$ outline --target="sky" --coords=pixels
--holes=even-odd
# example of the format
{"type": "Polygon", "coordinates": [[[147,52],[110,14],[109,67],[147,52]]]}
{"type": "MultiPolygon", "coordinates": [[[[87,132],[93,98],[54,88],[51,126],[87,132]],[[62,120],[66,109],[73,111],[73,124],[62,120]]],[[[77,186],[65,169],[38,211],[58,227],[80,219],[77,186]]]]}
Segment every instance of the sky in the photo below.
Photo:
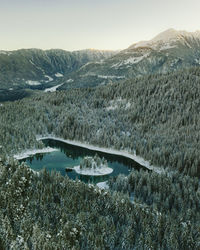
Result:
{"type": "Polygon", "coordinates": [[[200,0],[0,0],[0,50],[12,50],[24,48],[38,48],[45,49],[58,48],[71,51],[76,50],[92,48],[96,49],[113,50],[124,49],[136,42],[143,40],[149,40],[161,32],[167,29],[172,28],[179,30],[195,31],[200,29],[200,17],[199,13],[200,7],[200,0]]]}

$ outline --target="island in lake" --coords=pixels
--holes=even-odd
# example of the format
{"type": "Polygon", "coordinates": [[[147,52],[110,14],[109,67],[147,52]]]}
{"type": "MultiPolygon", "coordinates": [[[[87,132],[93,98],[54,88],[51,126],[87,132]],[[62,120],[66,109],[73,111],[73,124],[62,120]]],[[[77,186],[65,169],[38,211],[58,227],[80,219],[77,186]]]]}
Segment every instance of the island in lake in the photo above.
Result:
{"type": "Polygon", "coordinates": [[[108,167],[108,165],[107,161],[103,158],[101,159],[97,154],[93,157],[89,157],[89,156],[84,157],[82,161],[81,161],[79,166],[76,166],[73,168],[76,172],[77,173],[81,175],[99,176],[111,174],[113,171],[113,169],[108,167]]]}

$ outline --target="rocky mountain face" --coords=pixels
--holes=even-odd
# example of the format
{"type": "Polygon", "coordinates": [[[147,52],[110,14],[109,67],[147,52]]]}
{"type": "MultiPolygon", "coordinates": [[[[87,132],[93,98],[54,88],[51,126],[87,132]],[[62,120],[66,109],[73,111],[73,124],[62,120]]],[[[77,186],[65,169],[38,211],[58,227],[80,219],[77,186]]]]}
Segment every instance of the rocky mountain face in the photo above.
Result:
{"type": "Polygon", "coordinates": [[[200,65],[200,31],[195,32],[177,31],[173,29],[169,29],[149,41],[143,41],[132,45],[128,48],[107,59],[99,63],[94,63],[92,62],[80,68],[74,77],[77,86],[85,86],[89,82],[92,87],[92,85],[105,84],[113,81],[117,81],[125,79],[147,75],[151,74],[172,72],[180,69],[192,67],[200,65]]]}
{"type": "Polygon", "coordinates": [[[12,89],[31,88],[44,88],[47,86],[53,86],[60,82],[70,74],[89,62],[94,62],[103,60],[117,53],[113,51],[87,50],[77,51],[73,52],[69,52],[62,50],[47,50],[47,51],[36,49],[21,49],[23,50],[11,51],[0,51],[0,89],[3,90],[7,89],[14,90],[12,89]]]}
{"type": "Polygon", "coordinates": [[[0,51],[0,95],[4,96],[3,91],[15,91],[19,89],[38,89],[42,90],[57,86],[60,89],[66,89],[74,87],[93,87],[99,85],[108,84],[112,82],[123,81],[127,79],[153,74],[159,74],[171,72],[200,65],[200,31],[193,32],[179,31],[170,29],[161,33],[151,40],[139,42],[132,45],[128,48],[119,52],[113,51],[85,50],[72,52],[68,52],[63,50],[51,50],[27,49],[8,52],[4,51],[0,51]]]}

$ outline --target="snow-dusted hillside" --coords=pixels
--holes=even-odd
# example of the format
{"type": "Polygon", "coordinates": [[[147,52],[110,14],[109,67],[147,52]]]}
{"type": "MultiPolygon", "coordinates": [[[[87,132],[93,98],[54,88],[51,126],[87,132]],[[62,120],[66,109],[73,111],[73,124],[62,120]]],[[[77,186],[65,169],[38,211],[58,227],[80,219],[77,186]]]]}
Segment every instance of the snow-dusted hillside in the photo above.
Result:
{"type": "Polygon", "coordinates": [[[32,49],[20,49],[22,50],[10,51],[0,51],[0,88],[6,90],[10,88],[17,89],[23,89],[27,88],[42,89],[53,87],[63,82],[67,83],[66,78],[69,79],[68,76],[75,71],[79,69],[84,65],[90,62],[100,62],[105,59],[115,54],[115,51],[92,50],[90,49],[71,52],[63,50],[57,49],[48,50],[32,49]]]}
{"type": "Polygon", "coordinates": [[[182,31],[178,31],[174,29],[169,29],[159,34],[151,40],[149,41],[142,41],[132,45],[128,48],[130,49],[134,48],[147,47],[157,50],[163,50],[167,49],[174,48],[176,47],[176,43],[181,43],[192,48],[192,44],[190,44],[191,41],[199,43],[200,39],[200,31],[192,32],[182,31]]]}
{"type": "Polygon", "coordinates": [[[79,69],[73,77],[77,86],[92,86],[104,84],[123,80],[119,77],[123,76],[126,79],[141,76],[157,73],[165,73],[192,67],[200,65],[200,31],[193,32],[179,31],[172,29],[168,29],[152,39],[148,41],[142,41],[134,44],[122,51],[98,64],[96,63],[90,63],[79,69]],[[105,79],[98,79],[102,74],[105,79]],[[108,76],[116,76],[112,79],[108,76]]]}
{"type": "Polygon", "coordinates": [[[153,74],[171,72],[200,65],[200,31],[193,32],[179,31],[172,29],[168,29],[148,41],[142,41],[134,44],[126,49],[119,52],[108,51],[88,50],[69,52],[61,50],[51,50],[45,51],[36,49],[12,51],[13,52],[0,51],[0,84],[2,89],[11,89],[15,90],[20,88],[24,89],[27,88],[45,90],[45,89],[56,90],[50,88],[59,86],[59,89],[66,89],[80,87],[93,87],[98,85],[102,85],[114,83],[128,79],[153,74]]]}

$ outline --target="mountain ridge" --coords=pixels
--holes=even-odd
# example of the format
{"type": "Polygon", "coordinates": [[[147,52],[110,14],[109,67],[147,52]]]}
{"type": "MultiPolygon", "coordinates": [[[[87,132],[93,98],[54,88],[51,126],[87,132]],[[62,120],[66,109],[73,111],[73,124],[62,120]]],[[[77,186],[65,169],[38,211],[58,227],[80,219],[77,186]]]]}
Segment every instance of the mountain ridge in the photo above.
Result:
{"type": "Polygon", "coordinates": [[[146,41],[142,41],[132,44],[128,49],[136,48],[141,47],[149,47],[157,49],[156,48],[156,44],[164,44],[173,43],[178,41],[182,41],[189,39],[196,39],[200,40],[200,30],[198,30],[194,32],[190,32],[183,30],[177,30],[170,28],[172,29],[165,30],[165,31],[158,34],[158,35],[151,39],[146,41]]]}
{"type": "Polygon", "coordinates": [[[74,77],[74,81],[76,81],[76,86],[83,87],[88,81],[92,85],[106,84],[111,81],[117,81],[123,79],[121,78],[128,79],[134,77],[138,77],[153,74],[161,74],[178,70],[185,68],[195,67],[200,65],[200,31],[194,32],[178,31],[171,29],[163,32],[152,39],[148,41],[136,43],[114,55],[106,59],[100,64],[91,63],[91,64],[79,69],[74,77]],[[104,81],[99,80],[100,76],[104,76],[104,81]]]}
{"type": "Polygon", "coordinates": [[[114,54],[114,51],[89,50],[84,50],[71,52],[59,49],[44,50],[38,49],[32,48],[34,49],[23,49],[12,51],[0,51],[0,89],[27,87],[37,85],[41,85],[47,83],[53,82],[57,83],[61,79],[57,79],[59,73],[59,78],[66,76],[70,73],[76,70],[85,64],[92,61],[100,61],[114,54]]]}
{"type": "Polygon", "coordinates": [[[0,51],[0,90],[8,90],[12,91],[18,89],[37,89],[42,90],[56,86],[60,89],[65,89],[81,87],[94,87],[98,85],[102,85],[112,83],[146,75],[168,73],[187,68],[200,66],[200,31],[193,32],[179,31],[172,29],[168,29],[148,41],[144,41],[136,43],[121,51],[113,51],[89,49],[71,52],[58,49],[45,50],[37,49],[24,49],[13,51],[0,51]]]}

